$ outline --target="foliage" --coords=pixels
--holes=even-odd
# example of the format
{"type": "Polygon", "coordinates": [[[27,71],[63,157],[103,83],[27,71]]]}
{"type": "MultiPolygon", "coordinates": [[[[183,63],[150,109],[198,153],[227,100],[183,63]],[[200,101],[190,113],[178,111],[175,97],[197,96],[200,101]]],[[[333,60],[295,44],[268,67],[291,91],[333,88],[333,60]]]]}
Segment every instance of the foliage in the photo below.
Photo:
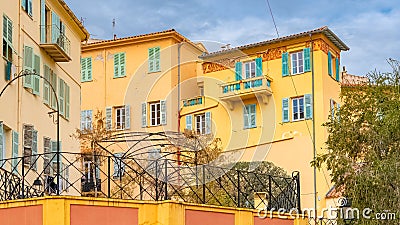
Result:
{"type": "MultiPolygon", "coordinates": [[[[382,212],[386,209],[390,212],[397,212],[400,207],[400,176],[398,176],[400,155],[400,82],[399,65],[397,61],[390,60],[389,63],[394,71],[387,73],[382,73],[375,71],[368,74],[369,83],[342,87],[341,98],[343,105],[331,120],[325,124],[329,134],[326,144],[328,149],[327,153],[319,155],[312,164],[320,168],[325,164],[331,172],[332,178],[338,189],[343,188],[345,197],[352,198],[352,206],[361,209],[370,208],[377,212],[382,212]]],[[[358,224],[382,224],[375,220],[361,219],[358,224]]],[[[385,224],[398,224],[398,221],[385,221],[385,224]]]]}

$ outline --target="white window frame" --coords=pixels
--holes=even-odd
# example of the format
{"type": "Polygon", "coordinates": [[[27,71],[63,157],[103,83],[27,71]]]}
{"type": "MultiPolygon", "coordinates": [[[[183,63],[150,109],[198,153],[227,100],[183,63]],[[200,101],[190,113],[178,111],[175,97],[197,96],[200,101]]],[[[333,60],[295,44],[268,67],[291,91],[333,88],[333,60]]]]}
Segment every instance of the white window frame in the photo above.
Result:
{"type": "Polygon", "coordinates": [[[206,134],[206,118],[205,113],[203,113],[195,115],[195,128],[197,133],[202,135],[206,134]]]}
{"type": "Polygon", "coordinates": [[[83,116],[84,117],[80,119],[82,120],[81,123],[81,130],[92,130],[92,118],[93,120],[92,110],[84,110],[81,112],[83,116]]]}
{"type": "Polygon", "coordinates": [[[115,126],[116,130],[124,130],[125,128],[125,118],[126,116],[125,107],[123,106],[119,107],[116,107],[115,110],[115,126]]]}
{"type": "Polygon", "coordinates": [[[255,60],[250,61],[244,62],[243,63],[242,69],[243,71],[242,73],[243,79],[248,79],[255,78],[256,76],[256,64],[255,60]]]}
{"type": "Polygon", "coordinates": [[[305,120],[305,100],[304,96],[300,96],[302,97],[296,97],[291,99],[292,107],[292,121],[298,121],[305,120]],[[295,119],[295,114],[299,115],[297,119],[295,119]],[[301,109],[301,101],[302,103],[302,112],[301,109]],[[295,104],[296,101],[296,106],[295,104]],[[304,116],[301,116],[302,115],[304,116]]]}
{"type": "Polygon", "coordinates": [[[159,101],[157,102],[155,102],[149,103],[149,108],[150,116],[149,114],[150,122],[150,126],[160,126],[161,124],[161,102],[159,101]]]}
{"type": "Polygon", "coordinates": [[[305,73],[304,72],[304,56],[303,51],[297,51],[299,52],[294,52],[290,54],[291,69],[292,75],[299,74],[305,73]],[[300,58],[301,55],[301,60],[300,58]]]}

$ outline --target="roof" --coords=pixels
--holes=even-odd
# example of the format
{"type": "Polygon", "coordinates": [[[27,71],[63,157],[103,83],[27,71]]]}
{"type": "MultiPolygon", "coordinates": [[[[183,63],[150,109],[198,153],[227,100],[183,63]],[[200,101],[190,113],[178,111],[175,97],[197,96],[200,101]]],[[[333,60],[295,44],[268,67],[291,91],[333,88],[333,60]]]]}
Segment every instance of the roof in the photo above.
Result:
{"type": "Polygon", "coordinates": [[[333,186],[328,192],[326,195],[326,198],[339,198],[343,196],[344,189],[343,186],[340,188],[335,187],[337,186],[333,186]]]}
{"type": "Polygon", "coordinates": [[[100,40],[96,41],[88,42],[82,45],[83,50],[86,46],[86,48],[105,45],[113,43],[117,43],[133,41],[137,41],[141,39],[156,37],[162,36],[171,35],[175,36],[178,41],[182,42],[186,42],[193,46],[195,48],[204,53],[204,49],[203,49],[192,42],[174,29],[170,29],[168,30],[167,30],[156,32],[146,34],[142,34],[138,35],[112,39],[106,40],[100,40]]]}
{"type": "Polygon", "coordinates": [[[349,47],[334,34],[327,26],[323,26],[323,27],[308,31],[290,35],[265,41],[249,44],[237,47],[219,51],[213,52],[208,54],[204,54],[201,58],[206,58],[224,54],[227,53],[239,50],[243,50],[256,47],[262,46],[279,42],[297,38],[307,36],[313,34],[319,34],[321,33],[325,35],[331,42],[337,46],[340,50],[345,51],[349,50],[349,47]]]}
{"type": "Polygon", "coordinates": [[[88,40],[90,35],[89,33],[78,18],[76,16],[66,3],[65,4],[64,0],[58,0],[58,1],[61,5],[71,17],[76,24],[81,30],[84,34],[85,35],[85,39],[82,41],[88,40]]]}

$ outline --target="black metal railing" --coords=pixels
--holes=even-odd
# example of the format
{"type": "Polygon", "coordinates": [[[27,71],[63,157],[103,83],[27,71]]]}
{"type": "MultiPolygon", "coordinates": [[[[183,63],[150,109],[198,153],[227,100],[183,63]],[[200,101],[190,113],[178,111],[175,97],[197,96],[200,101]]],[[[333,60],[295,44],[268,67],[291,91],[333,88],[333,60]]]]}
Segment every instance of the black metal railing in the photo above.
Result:
{"type": "Polygon", "coordinates": [[[118,157],[114,155],[101,155],[70,153],[63,152],[59,154],[60,160],[60,174],[57,174],[57,168],[56,153],[48,153],[2,160],[0,164],[0,201],[25,198],[29,198],[46,195],[55,195],[58,188],[60,195],[88,196],[137,200],[178,200],[188,202],[233,207],[252,208],[274,210],[284,209],[288,211],[294,208],[300,210],[300,178],[298,172],[293,173],[291,177],[280,177],[239,170],[232,168],[226,168],[209,165],[196,165],[180,162],[165,158],[153,160],[118,157]],[[60,183],[56,185],[58,175],[60,183]]]}

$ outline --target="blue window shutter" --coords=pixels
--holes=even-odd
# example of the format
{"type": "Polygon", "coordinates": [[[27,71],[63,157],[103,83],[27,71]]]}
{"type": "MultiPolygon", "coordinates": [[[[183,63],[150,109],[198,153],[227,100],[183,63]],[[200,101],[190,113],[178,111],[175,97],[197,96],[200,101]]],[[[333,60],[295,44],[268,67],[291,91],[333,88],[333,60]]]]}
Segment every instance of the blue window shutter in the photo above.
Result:
{"type": "Polygon", "coordinates": [[[53,11],[52,14],[52,18],[51,35],[51,42],[54,43],[58,43],[58,41],[60,34],[60,19],[58,15],[53,11]]]}
{"type": "Polygon", "coordinates": [[[249,124],[250,128],[252,128],[256,127],[256,104],[253,104],[249,106],[249,115],[248,113],[249,119],[249,124]]]}
{"type": "Polygon", "coordinates": [[[212,123],[211,116],[211,112],[206,112],[205,115],[205,120],[206,126],[205,133],[207,134],[211,134],[211,129],[212,123]]]}
{"type": "Polygon", "coordinates": [[[40,0],[40,17],[41,15],[40,24],[41,25],[40,32],[40,37],[41,43],[45,43],[46,41],[46,27],[45,6],[45,0],[40,0]]]}
{"type": "MultiPolygon", "coordinates": [[[[40,95],[40,77],[35,75],[33,75],[32,78],[32,93],[36,95],[40,95]]],[[[34,55],[33,67],[35,71],[35,74],[40,75],[42,75],[41,74],[40,67],[41,69],[40,62],[40,56],[36,55],[34,55]]]]}
{"type": "Polygon", "coordinates": [[[312,98],[311,94],[306,94],[305,96],[304,94],[305,102],[305,118],[308,119],[312,119],[312,98]]]}
{"type": "Polygon", "coordinates": [[[338,81],[340,81],[340,77],[339,64],[339,58],[336,58],[336,63],[335,61],[336,67],[336,81],[340,82],[338,81]]]}
{"type": "Polygon", "coordinates": [[[262,58],[257,58],[255,59],[256,67],[256,76],[262,76],[263,74],[262,62],[262,58]]]}
{"type": "Polygon", "coordinates": [[[130,105],[125,105],[125,129],[130,129],[130,120],[131,122],[130,113],[130,105]]]}
{"type": "Polygon", "coordinates": [[[69,119],[70,115],[70,88],[65,82],[65,118],[68,119],[69,119]]]}
{"type": "Polygon", "coordinates": [[[92,58],[90,57],[89,56],[86,60],[86,70],[87,68],[86,73],[87,77],[85,78],[87,78],[86,81],[92,81],[92,58]]]}
{"type": "Polygon", "coordinates": [[[238,81],[242,79],[242,62],[236,62],[235,67],[235,80],[238,81]]]}
{"type": "Polygon", "coordinates": [[[155,71],[160,71],[160,47],[156,47],[154,51],[155,56],[154,56],[155,58],[154,63],[155,71]]]}
{"type": "Polygon", "coordinates": [[[305,48],[304,50],[303,48],[304,62],[304,72],[310,72],[311,70],[310,54],[310,48],[305,48]]]}
{"type": "Polygon", "coordinates": [[[27,5],[26,7],[27,3],[27,0],[21,0],[21,4],[23,9],[26,10],[27,10],[27,5]]]}
{"type": "Polygon", "coordinates": [[[43,102],[48,105],[50,105],[49,104],[51,93],[50,87],[48,82],[50,82],[50,68],[46,65],[44,65],[44,72],[43,89],[43,102]]]}
{"type": "Polygon", "coordinates": [[[119,65],[120,61],[120,55],[121,54],[118,53],[114,54],[114,78],[116,78],[120,77],[120,65],[119,67],[120,63],[119,65]]]}
{"type": "Polygon", "coordinates": [[[60,78],[59,79],[59,97],[58,95],[59,104],[60,114],[64,116],[65,114],[65,85],[64,81],[60,78]]]}
{"type": "Polygon", "coordinates": [[[283,98],[282,101],[282,122],[289,122],[289,98],[283,98]]]}
{"type": "Polygon", "coordinates": [[[284,53],[282,53],[282,76],[284,77],[289,75],[288,60],[288,53],[286,52],[284,53]]]}
{"type": "Polygon", "coordinates": [[[247,105],[243,107],[243,114],[244,128],[246,129],[250,127],[249,122],[249,112],[248,105],[247,105]]]}
{"type": "Polygon", "coordinates": [[[184,118],[186,118],[186,129],[191,130],[193,129],[192,119],[192,115],[188,115],[184,118]]]}
{"type": "Polygon", "coordinates": [[[119,60],[120,60],[119,67],[120,77],[124,77],[126,74],[126,54],[124,53],[120,53],[119,60]]]}
{"type": "Polygon", "coordinates": [[[81,81],[83,82],[87,81],[87,62],[86,58],[82,58],[81,61],[81,81]]]}
{"type": "Polygon", "coordinates": [[[332,56],[330,51],[328,51],[328,73],[331,77],[332,75],[332,56]]]}
{"type": "Polygon", "coordinates": [[[32,10],[33,12],[33,9],[32,0],[28,0],[28,10],[27,11],[30,16],[34,15],[33,14],[32,10]]]}
{"type": "Polygon", "coordinates": [[[155,55],[154,48],[149,48],[148,51],[148,71],[150,72],[154,72],[155,70],[155,55]]]}

